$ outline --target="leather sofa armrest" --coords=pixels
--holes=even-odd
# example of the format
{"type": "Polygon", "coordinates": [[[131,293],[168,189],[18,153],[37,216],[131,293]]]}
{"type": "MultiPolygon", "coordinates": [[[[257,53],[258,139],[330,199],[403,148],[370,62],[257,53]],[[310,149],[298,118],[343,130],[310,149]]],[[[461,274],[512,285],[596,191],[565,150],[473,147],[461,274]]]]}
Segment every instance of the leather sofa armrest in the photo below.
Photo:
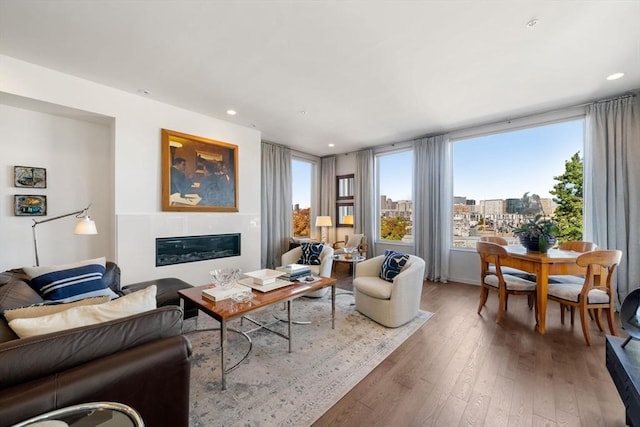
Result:
{"type": "Polygon", "coordinates": [[[121,278],[121,271],[119,267],[115,262],[107,261],[105,266],[106,270],[103,279],[104,283],[114,291],[118,294],[122,295],[121,278]]]}
{"type": "Polygon", "coordinates": [[[0,388],[0,426],[10,425],[41,414],[76,404],[100,401],[116,401],[127,405],[138,411],[147,426],[189,427],[189,397],[191,345],[187,337],[180,335],[157,340],[86,363],[78,365],[54,375],[37,378],[27,383],[21,383],[4,389],[0,388]]]}
{"type": "Polygon", "coordinates": [[[183,315],[182,308],[175,306],[168,306],[123,318],[88,326],[6,342],[0,344],[0,389],[56,373],[84,363],[159,339],[182,334],[183,315]]]}

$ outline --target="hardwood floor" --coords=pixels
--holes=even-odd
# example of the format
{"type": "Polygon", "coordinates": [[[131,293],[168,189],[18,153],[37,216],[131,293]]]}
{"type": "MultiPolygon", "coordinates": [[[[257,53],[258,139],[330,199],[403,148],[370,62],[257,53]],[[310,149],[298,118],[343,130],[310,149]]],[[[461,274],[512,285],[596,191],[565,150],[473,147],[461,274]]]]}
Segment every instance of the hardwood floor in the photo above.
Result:
{"type": "MultiPolygon", "coordinates": [[[[568,316],[564,326],[560,324],[559,304],[550,302],[547,317],[547,333],[544,337],[534,331],[534,313],[527,308],[526,297],[511,296],[503,324],[496,325],[497,295],[491,292],[481,316],[476,313],[479,297],[479,287],[456,283],[424,283],[421,307],[435,314],[430,320],[316,422],[312,426],[451,426],[462,425],[485,426],[625,426],[624,407],[605,366],[605,335],[591,322],[592,347],[586,347],[578,318],[572,328],[568,316]]],[[[338,271],[334,276],[342,278],[342,288],[351,286],[348,273],[338,271]]],[[[618,335],[625,335],[619,328],[618,335]]]]}

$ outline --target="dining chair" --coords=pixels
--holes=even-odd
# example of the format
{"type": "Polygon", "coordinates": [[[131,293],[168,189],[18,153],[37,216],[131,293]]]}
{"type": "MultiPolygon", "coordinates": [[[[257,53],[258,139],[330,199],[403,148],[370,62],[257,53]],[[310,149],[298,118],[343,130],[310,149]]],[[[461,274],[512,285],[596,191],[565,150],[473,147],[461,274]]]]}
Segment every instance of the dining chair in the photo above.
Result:
{"type": "Polygon", "coordinates": [[[568,241],[559,244],[558,249],[579,252],[587,252],[591,251],[596,250],[597,246],[595,243],[586,241],[568,241]]]}
{"type": "Polygon", "coordinates": [[[568,280],[562,283],[549,283],[548,290],[548,299],[560,303],[561,307],[561,323],[564,324],[564,306],[569,306],[571,310],[571,317],[573,322],[575,307],[579,310],[583,333],[586,343],[590,345],[589,327],[586,318],[588,310],[594,309],[594,315],[598,328],[603,331],[602,323],[599,315],[602,308],[606,311],[609,328],[612,335],[616,335],[615,326],[613,320],[614,298],[612,284],[614,275],[622,255],[622,250],[595,250],[580,255],[575,262],[580,266],[587,268],[584,278],[577,276],[566,276],[572,281],[568,280]],[[597,275],[606,275],[606,280],[604,286],[599,286],[595,280],[597,275]]]}
{"type": "MultiPolygon", "coordinates": [[[[502,274],[510,274],[536,283],[536,278],[535,274],[509,267],[502,267],[502,274]]],[[[479,240],[483,242],[489,242],[497,244],[501,246],[508,246],[508,241],[502,237],[496,236],[482,236],[479,240]]]]}
{"type": "Polygon", "coordinates": [[[479,315],[488,298],[489,291],[497,291],[499,298],[499,304],[496,324],[502,320],[507,309],[507,297],[512,294],[517,295],[527,295],[528,299],[529,308],[535,307],[535,318],[538,318],[536,301],[536,283],[504,272],[501,266],[501,258],[508,257],[507,250],[502,246],[493,242],[478,241],[476,248],[481,260],[481,286],[480,301],[477,312],[479,315]]]}
{"type": "Polygon", "coordinates": [[[479,240],[484,242],[488,242],[495,243],[502,246],[507,246],[508,244],[507,240],[501,237],[497,236],[481,236],[479,240]]]}
{"type": "MultiPolygon", "coordinates": [[[[560,244],[559,245],[558,249],[563,250],[578,252],[582,253],[592,251],[597,249],[597,245],[595,243],[586,241],[568,241],[560,244]]],[[[551,275],[548,279],[548,283],[575,283],[577,276],[580,281],[584,280],[584,276],[551,275]]],[[[564,322],[564,310],[570,307],[561,304],[561,321],[564,322]]],[[[593,310],[588,310],[589,315],[592,320],[595,319],[593,310]]],[[[572,309],[571,314],[571,324],[574,325],[574,312],[572,309]]]]}

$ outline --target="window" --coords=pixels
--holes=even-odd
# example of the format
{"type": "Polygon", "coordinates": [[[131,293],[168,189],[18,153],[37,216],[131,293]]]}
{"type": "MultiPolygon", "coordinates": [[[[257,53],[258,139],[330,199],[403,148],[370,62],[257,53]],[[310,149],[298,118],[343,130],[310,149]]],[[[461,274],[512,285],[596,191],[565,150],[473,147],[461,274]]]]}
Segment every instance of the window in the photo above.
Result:
{"type": "Polygon", "coordinates": [[[376,158],[376,166],[378,187],[378,209],[380,221],[379,226],[379,238],[385,241],[413,243],[412,226],[412,193],[413,189],[412,182],[413,154],[412,150],[405,150],[388,153],[378,154],[376,158]]]}
{"type": "Polygon", "coordinates": [[[312,174],[314,163],[302,159],[292,158],[292,201],[293,205],[292,226],[292,235],[296,237],[310,237],[311,224],[312,188],[312,174]]]}
{"type": "Polygon", "coordinates": [[[562,224],[563,215],[574,230],[572,235],[563,240],[581,240],[582,226],[582,158],[584,135],[584,119],[579,119],[456,141],[453,146],[454,195],[453,216],[453,247],[474,248],[479,237],[491,235],[503,237],[511,244],[520,244],[511,231],[525,220],[539,214],[552,217],[562,224]],[[568,198],[572,199],[572,215],[565,212],[568,198]],[[566,173],[571,168],[578,173],[566,173]],[[570,179],[562,175],[571,175],[570,179]]]}

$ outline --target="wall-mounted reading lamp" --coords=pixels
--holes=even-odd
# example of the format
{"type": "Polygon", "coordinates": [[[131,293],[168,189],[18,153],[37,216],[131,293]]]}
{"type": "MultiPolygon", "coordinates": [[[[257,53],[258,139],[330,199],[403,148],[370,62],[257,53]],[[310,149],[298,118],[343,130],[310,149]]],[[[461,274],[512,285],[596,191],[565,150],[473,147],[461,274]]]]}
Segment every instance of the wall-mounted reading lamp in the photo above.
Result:
{"type": "Polygon", "coordinates": [[[39,260],[37,244],[36,227],[39,224],[56,220],[75,215],[78,220],[75,226],[74,234],[85,235],[93,235],[98,234],[96,226],[94,221],[90,219],[88,212],[91,205],[81,210],[38,221],[34,219],[32,227],[36,266],[39,266],[39,260]]]}

